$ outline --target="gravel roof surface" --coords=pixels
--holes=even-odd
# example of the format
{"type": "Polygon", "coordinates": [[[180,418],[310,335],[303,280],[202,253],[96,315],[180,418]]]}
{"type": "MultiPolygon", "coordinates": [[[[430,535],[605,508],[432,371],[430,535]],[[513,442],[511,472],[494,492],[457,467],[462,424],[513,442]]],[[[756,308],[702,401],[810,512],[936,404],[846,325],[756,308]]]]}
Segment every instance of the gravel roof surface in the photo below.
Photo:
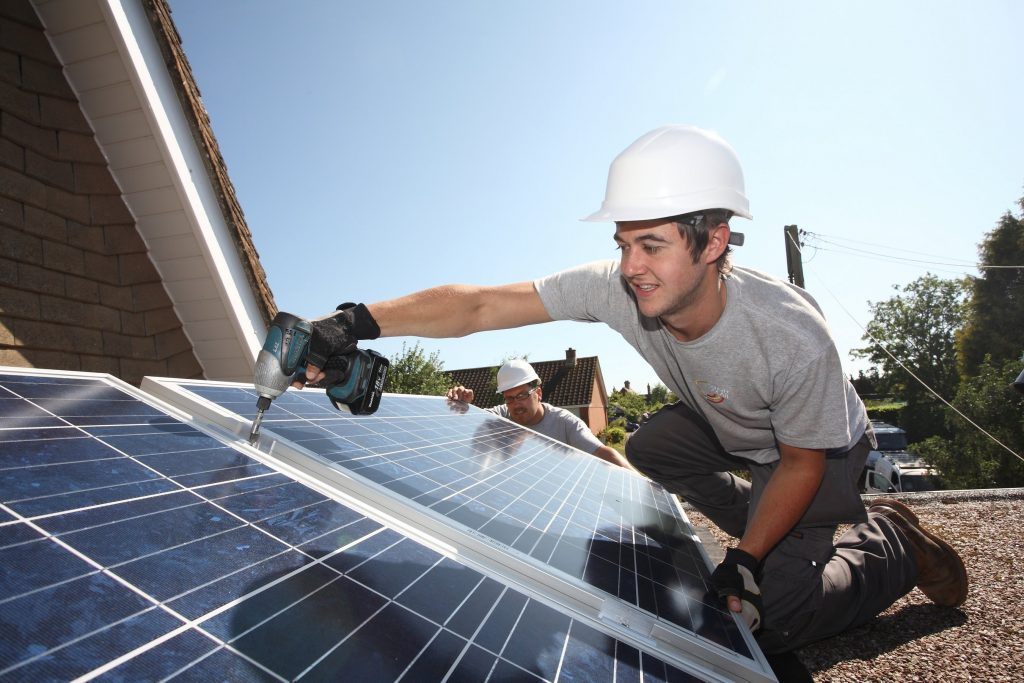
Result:
{"type": "MultiPolygon", "coordinates": [[[[816,682],[916,681],[1024,681],[1024,541],[1020,540],[1024,523],[1024,488],[989,491],[936,492],[893,496],[912,507],[924,526],[944,537],[961,554],[968,571],[970,586],[967,601],[958,609],[936,607],[916,588],[867,624],[803,648],[796,653],[816,682]]],[[[735,543],[692,508],[686,505],[686,514],[694,525],[706,527],[701,536],[713,559],[718,551],[714,543],[729,546],[735,543]]]]}

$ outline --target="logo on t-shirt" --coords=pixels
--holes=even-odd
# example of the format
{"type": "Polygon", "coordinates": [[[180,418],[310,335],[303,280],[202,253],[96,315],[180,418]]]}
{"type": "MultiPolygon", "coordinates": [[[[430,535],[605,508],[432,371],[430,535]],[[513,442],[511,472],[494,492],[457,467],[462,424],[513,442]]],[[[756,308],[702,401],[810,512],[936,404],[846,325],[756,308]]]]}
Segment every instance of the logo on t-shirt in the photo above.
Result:
{"type": "Polygon", "coordinates": [[[696,380],[695,383],[700,393],[708,402],[716,405],[724,402],[728,397],[728,390],[703,380],[696,380]]]}

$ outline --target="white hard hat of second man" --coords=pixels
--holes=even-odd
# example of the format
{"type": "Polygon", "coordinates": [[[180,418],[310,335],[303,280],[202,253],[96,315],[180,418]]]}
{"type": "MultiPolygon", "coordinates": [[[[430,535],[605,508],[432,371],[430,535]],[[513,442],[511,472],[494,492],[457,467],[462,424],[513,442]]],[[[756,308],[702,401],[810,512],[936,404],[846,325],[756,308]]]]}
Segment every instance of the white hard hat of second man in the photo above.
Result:
{"type": "Polygon", "coordinates": [[[540,379],[533,367],[525,359],[513,359],[504,363],[499,369],[497,373],[497,392],[502,393],[516,387],[527,384],[531,382],[540,379]]]}

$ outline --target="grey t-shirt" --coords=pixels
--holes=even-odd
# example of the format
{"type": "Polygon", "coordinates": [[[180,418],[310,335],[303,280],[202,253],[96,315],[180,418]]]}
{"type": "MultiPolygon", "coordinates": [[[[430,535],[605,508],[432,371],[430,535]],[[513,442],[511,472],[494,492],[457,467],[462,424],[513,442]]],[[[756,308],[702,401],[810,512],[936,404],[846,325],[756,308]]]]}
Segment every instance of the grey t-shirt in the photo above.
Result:
{"type": "Polygon", "coordinates": [[[603,322],[624,336],[679,398],[708,420],[727,452],[756,462],[767,463],[779,459],[776,441],[803,448],[845,450],[855,444],[868,427],[866,409],[842,370],[838,352],[819,307],[804,290],[754,270],[736,267],[726,281],[727,301],[723,314],[712,329],[696,340],[681,343],[656,318],[642,317],[615,261],[603,261],[583,265],[536,280],[534,286],[552,319],[603,322]]]}
{"type": "MultiPolygon", "coordinates": [[[[569,411],[543,402],[544,415],[540,422],[527,428],[535,431],[588,453],[592,454],[603,444],[593,434],[584,421],[569,411]]],[[[488,410],[504,418],[509,418],[508,407],[503,404],[488,410]]]]}

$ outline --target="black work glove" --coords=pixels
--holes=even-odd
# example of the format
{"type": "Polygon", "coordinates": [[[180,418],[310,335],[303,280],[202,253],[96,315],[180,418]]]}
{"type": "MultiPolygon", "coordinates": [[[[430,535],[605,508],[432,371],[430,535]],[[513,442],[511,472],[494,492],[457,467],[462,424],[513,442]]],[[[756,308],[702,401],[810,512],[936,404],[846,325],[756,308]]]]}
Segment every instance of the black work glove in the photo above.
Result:
{"type": "Polygon", "coordinates": [[[312,331],[307,358],[308,363],[322,369],[328,367],[329,358],[349,355],[356,349],[357,341],[375,339],[380,336],[380,328],[365,305],[361,304],[346,303],[339,306],[334,313],[311,322],[312,331]]]}
{"type": "Polygon", "coordinates": [[[758,563],[757,558],[738,548],[731,548],[726,551],[725,557],[711,575],[711,582],[719,598],[727,604],[728,596],[735,596],[743,602],[741,615],[753,633],[760,628],[763,608],[760,590],[754,578],[758,563]]]}

